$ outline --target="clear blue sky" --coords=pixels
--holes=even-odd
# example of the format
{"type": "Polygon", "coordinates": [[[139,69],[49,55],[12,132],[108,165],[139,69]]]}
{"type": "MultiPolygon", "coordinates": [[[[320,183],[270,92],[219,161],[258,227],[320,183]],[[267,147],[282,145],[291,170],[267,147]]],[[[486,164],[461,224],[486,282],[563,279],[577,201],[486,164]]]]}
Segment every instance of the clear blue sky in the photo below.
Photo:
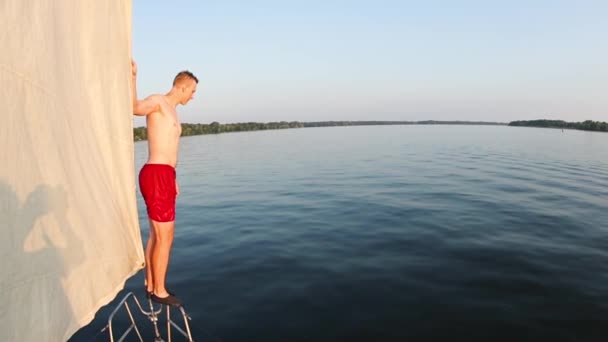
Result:
{"type": "Polygon", "coordinates": [[[189,123],[352,120],[475,120],[503,122],[542,118],[576,121],[591,120],[608,121],[608,0],[447,1],[365,0],[253,0],[167,1],[133,0],[133,53],[139,67],[139,96],[169,91],[174,74],[183,69],[191,70],[200,80],[197,96],[185,107],[177,107],[183,122],[189,123]]]}

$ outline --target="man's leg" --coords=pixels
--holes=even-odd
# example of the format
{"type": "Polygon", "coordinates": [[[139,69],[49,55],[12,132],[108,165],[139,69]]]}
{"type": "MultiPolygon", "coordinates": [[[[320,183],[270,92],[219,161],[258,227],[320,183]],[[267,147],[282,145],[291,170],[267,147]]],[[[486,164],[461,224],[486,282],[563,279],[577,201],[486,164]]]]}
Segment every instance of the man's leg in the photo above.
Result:
{"type": "Polygon", "coordinates": [[[154,281],[152,265],[152,253],[155,247],[156,243],[156,236],[154,231],[153,222],[151,219],[149,219],[150,233],[145,252],[145,257],[146,265],[145,269],[146,289],[147,292],[153,292],[154,288],[154,281]]]}
{"type": "Polygon", "coordinates": [[[155,237],[155,241],[151,253],[151,264],[154,293],[157,297],[163,298],[169,295],[165,286],[166,275],[169,262],[170,252],[174,235],[174,221],[168,222],[158,222],[151,219],[153,233],[155,237]]]}

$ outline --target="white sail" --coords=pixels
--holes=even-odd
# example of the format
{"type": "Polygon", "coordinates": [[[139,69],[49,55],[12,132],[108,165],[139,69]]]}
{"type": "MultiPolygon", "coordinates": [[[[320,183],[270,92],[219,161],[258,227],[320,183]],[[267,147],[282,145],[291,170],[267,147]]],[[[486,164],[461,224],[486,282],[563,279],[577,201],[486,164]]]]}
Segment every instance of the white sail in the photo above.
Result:
{"type": "Polygon", "coordinates": [[[97,310],[113,299],[129,277],[143,267],[144,259],[137,215],[130,86],[131,0],[86,1],[74,0],[0,0],[0,178],[0,341],[63,341],[92,320],[97,310]]]}

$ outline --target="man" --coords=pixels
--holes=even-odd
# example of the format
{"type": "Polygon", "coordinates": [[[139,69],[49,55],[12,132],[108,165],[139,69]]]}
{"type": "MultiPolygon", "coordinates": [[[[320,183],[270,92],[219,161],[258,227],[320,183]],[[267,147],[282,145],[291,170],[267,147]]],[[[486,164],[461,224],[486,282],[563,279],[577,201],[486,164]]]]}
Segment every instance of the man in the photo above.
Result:
{"type": "Polygon", "coordinates": [[[181,132],[181,124],[177,115],[176,108],[178,104],[185,105],[192,99],[197,88],[198,80],[190,71],[183,71],[178,73],[174,80],[172,89],[166,95],[152,95],[143,100],[137,100],[136,82],[137,66],[132,60],[132,78],[133,114],[146,116],[149,155],[147,162],[142,168],[139,175],[140,189],[146,203],[150,227],[150,235],[145,252],[146,263],[145,276],[145,285],[147,296],[155,302],[169,305],[180,306],[181,302],[171,293],[167,289],[165,283],[171,248],[174,236],[175,200],[179,192],[175,169],[177,162],[178,149],[181,132]]]}

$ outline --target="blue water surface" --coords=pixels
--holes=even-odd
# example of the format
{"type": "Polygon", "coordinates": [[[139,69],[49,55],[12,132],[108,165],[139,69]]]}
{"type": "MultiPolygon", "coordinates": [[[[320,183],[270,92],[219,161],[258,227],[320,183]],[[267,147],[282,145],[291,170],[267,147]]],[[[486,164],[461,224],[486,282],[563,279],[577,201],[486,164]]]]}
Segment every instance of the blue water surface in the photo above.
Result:
{"type": "MultiPolygon", "coordinates": [[[[169,287],[186,303],[196,340],[247,341],[330,341],[354,339],[432,341],[441,340],[484,341],[501,339],[515,341],[606,341],[608,335],[608,253],[608,134],[581,131],[497,126],[407,125],[311,128],[206,135],[182,138],[177,172],[181,190],[177,203],[176,232],[168,278],[169,287]]],[[[74,336],[73,341],[107,340],[107,332],[98,335],[116,301],[100,311],[93,322],[74,336]]],[[[135,173],[147,159],[147,143],[136,143],[135,173]]],[[[148,234],[145,206],[138,193],[139,214],[144,242],[148,234]]],[[[130,279],[125,291],[133,291],[143,299],[141,274],[130,279]]],[[[145,336],[152,336],[151,324],[140,318],[145,336]]]]}

